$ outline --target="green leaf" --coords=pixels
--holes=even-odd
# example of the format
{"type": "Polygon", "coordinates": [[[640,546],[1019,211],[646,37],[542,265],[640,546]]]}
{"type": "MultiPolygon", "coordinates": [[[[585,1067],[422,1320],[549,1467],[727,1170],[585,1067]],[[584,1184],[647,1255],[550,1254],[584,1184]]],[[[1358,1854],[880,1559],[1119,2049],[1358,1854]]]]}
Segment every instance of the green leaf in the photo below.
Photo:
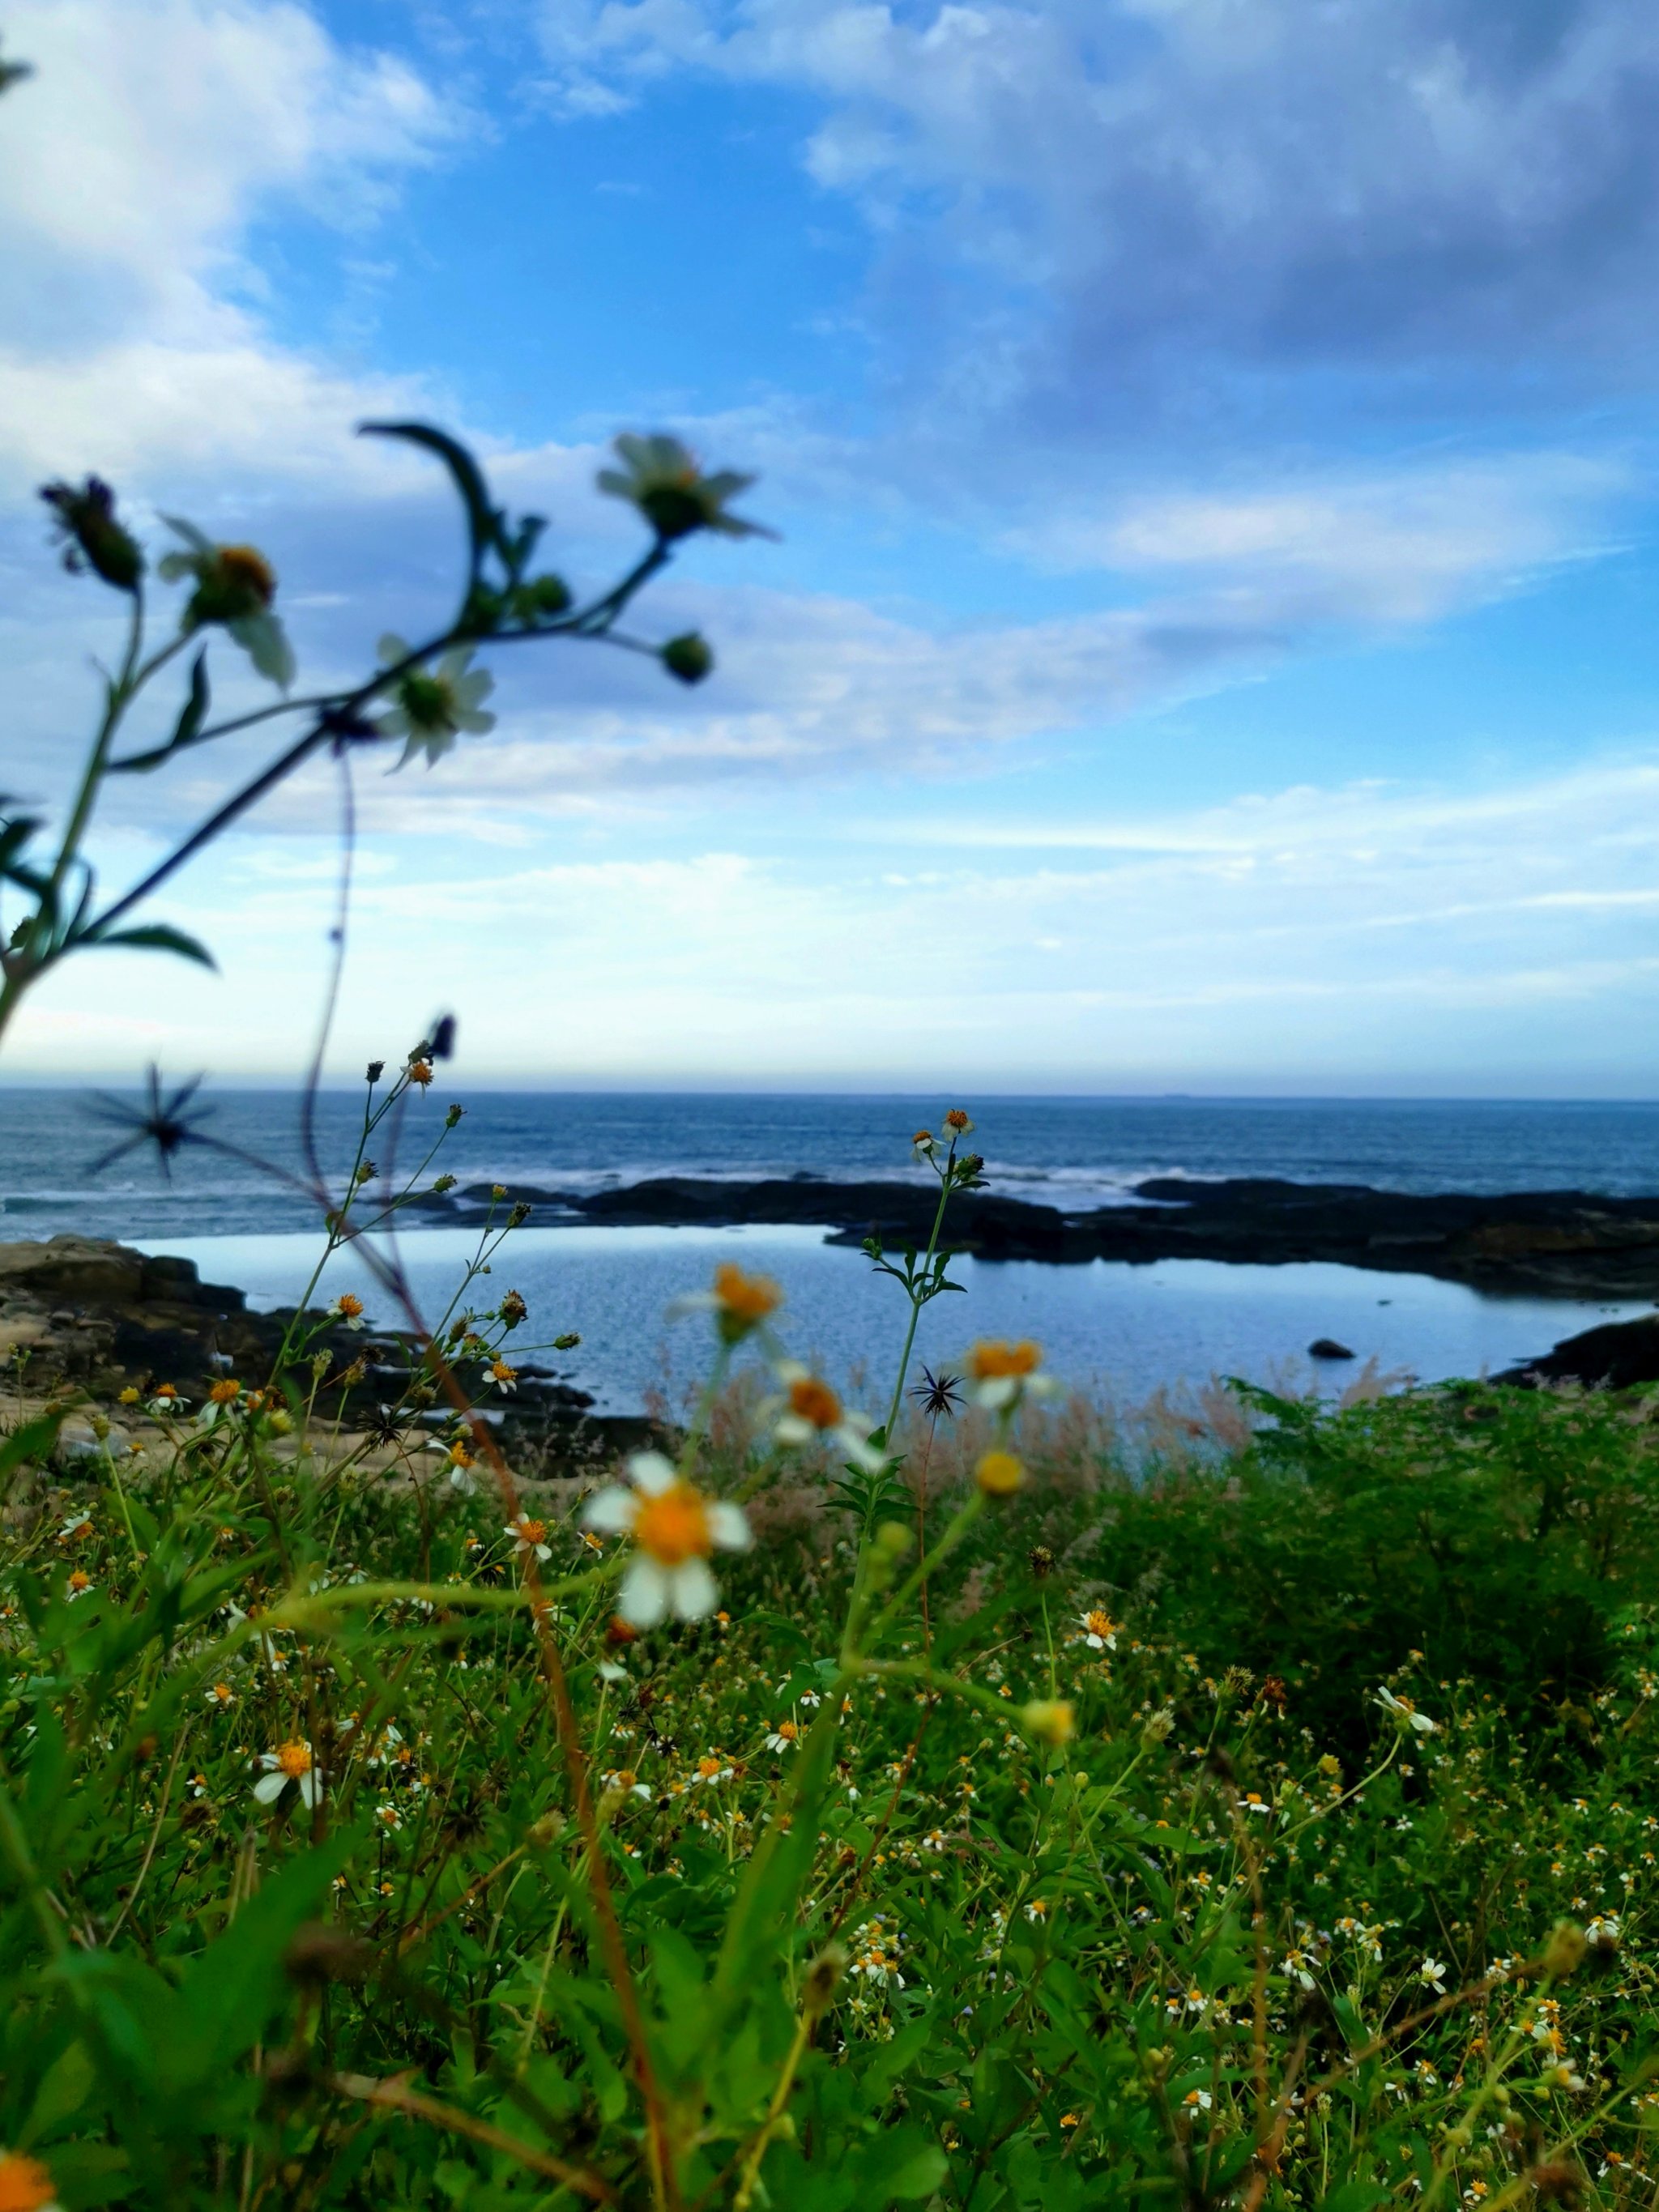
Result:
{"type": "Polygon", "coordinates": [[[501,518],[490,503],[485,479],[471,453],[456,440],[433,426],[417,422],[367,422],[359,426],[360,434],[401,439],[435,454],[447,468],[466,511],[471,540],[472,571],[475,576],[487,552],[494,549],[507,557],[501,538],[501,518]]]}
{"type": "Polygon", "coordinates": [[[52,1449],[67,1408],[44,1413],[12,1431],[0,1442],[0,1479],[9,1475],[18,1467],[27,1462],[45,1460],[52,1449]]]}
{"type": "Polygon", "coordinates": [[[49,2067],[36,2092],[22,2137],[24,2147],[46,2136],[80,2111],[92,2092],[94,2078],[94,2063],[84,2045],[78,2040],[70,2043],[49,2067]]]}
{"type": "Polygon", "coordinates": [[[939,2187],[948,2171],[948,2160],[939,2144],[914,2125],[896,2129],[881,2137],[866,2158],[864,2179],[866,2201],[882,2204],[926,2198],[939,2187]]]}
{"type": "Polygon", "coordinates": [[[106,933],[91,933],[80,941],[86,945],[118,946],[170,952],[216,971],[216,963],[206,947],[188,933],[167,925],[152,924],[106,933]]]}
{"type": "Polygon", "coordinates": [[[172,754],[197,742],[210,703],[210,690],[206,674],[207,647],[201,647],[191,666],[187,695],[171,737],[164,745],[111,763],[112,772],[149,772],[169,758],[172,754]]]}

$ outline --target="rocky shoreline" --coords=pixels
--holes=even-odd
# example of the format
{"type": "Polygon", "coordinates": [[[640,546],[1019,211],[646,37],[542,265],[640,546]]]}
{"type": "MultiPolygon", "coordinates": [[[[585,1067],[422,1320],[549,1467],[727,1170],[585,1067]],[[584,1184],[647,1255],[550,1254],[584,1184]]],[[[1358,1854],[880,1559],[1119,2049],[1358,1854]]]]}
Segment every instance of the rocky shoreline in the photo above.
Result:
{"type": "MultiPolygon", "coordinates": [[[[1128,1203],[1070,1212],[986,1190],[953,1200],[947,1241],[951,1248],[985,1260],[1081,1264],[1098,1259],[1139,1263],[1180,1258],[1270,1264],[1320,1260],[1382,1272],[1412,1272],[1456,1281],[1493,1295],[1659,1299],[1659,1197],[1613,1198],[1570,1190],[1492,1196],[1402,1194],[1360,1186],[1237,1179],[1209,1182],[1153,1178],[1135,1187],[1128,1203]]],[[[833,1243],[854,1244],[873,1233],[889,1245],[925,1244],[932,1226],[937,1190],[923,1182],[842,1182],[801,1176],[738,1182],[672,1176],[582,1194],[515,1186],[512,1194],[535,1225],[823,1225],[833,1243]]],[[[420,1198],[416,1208],[433,1224],[475,1220],[493,1200],[489,1185],[420,1198]]]]}
{"type": "MultiPolygon", "coordinates": [[[[9,1370],[19,1401],[66,1395],[116,1412],[123,1389],[170,1383],[193,1406],[227,1373],[263,1383],[269,1376],[295,1309],[254,1312],[238,1287],[202,1282],[193,1261],[146,1255],[117,1243],[64,1234],[40,1242],[0,1243],[0,1365],[9,1370]]],[[[592,1396],[530,1362],[524,1362],[512,1397],[501,1399],[486,1413],[505,1442],[568,1467],[602,1461],[657,1438],[654,1425],[639,1418],[594,1413],[592,1396]]],[[[321,1418],[359,1422],[372,1418],[380,1403],[397,1401],[414,1376],[409,1343],[395,1331],[358,1332],[336,1323],[315,1340],[331,1352],[335,1378],[362,1363],[347,1399],[337,1381],[324,1381],[314,1401],[321,1418]]],[[[147,1426],[139,1415],[121,1415],[129,1428],[147,1426]]],[[[445,1421],[445,1409],[434,1407],[434,1425],[445,1421]]]]}

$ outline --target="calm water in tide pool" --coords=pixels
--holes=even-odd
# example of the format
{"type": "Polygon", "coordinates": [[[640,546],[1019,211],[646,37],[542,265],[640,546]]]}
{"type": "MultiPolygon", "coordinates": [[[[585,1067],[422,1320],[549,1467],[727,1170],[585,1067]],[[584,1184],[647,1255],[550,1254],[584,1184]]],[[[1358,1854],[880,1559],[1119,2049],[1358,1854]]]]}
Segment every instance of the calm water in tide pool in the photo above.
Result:
{"type": "MultiPolygon", "coordinates": [[[[1231,1373],[1261,1381],[1310,1377],[1305,1347],[1321,1335],[1426,1380],[1504,1367],[1596,1321],[1648,1310],[1646,1306],[1486,1298],[1453,1284],[1319,1265],[1266,1267],[1188,1262],[1070,1267],[959,1262],[966,1297],[941,1298],[922,1318],[919,1357],[947,1364],[973,1334],[1036,1335],[1060,1373],[1133,1403],[1158,1387],[1231,1373]]],[[[1659,1106],[1595,1103],[1008,1098],[970,1101],[994,1188],[1069,1207],[1118,1203],[1142,1176],[1261,1175],[1417,1191],[1573,1188],[1613,1193],[1659,1191],[1659,1106]]],[[[584,1227],[520,1231],[498,1279],[529,1297],[537,1335],[580,1330],[583,1345],[556,1364],[614,1410],[629,1409],[653,1382],[682,1388],[699,1373],[707,1339],[696,1322],[665,1324],[664,1308],[728,1255],[776,1275],[787,1288],[788,1340],[842,1381],[867,1377],[863,1400],[873,1406],[896,1355],[903,1312],[896,1285],[873,1279],[858,1252],[824,1244],[817,1231],[595,1230],[584,1227]]],[[[442,1163],[459,1177],[580,1191],[668,1172],[738,1178],[809,1172],[830,1178],[910,1174],[908,1133],[950,1102],[934,1098],[471,1093],[458,1081],[426,1102],[434,1125],[452,1094],[469,1105],[442,1163]]],[[[170,1188],[147,1161],[125,1160],[94,1180],[88,1165],[113,1138],[88,1111],[88,1093],[18,1088],[0,1091],[0,1236],[32,1238],[72,1228],[194,1258],[206,1278],[240,1285],[258,1304],[291,1301],[307,1281],[316,1246],[302,1206],[237,1162],[205,1151],[186,1154],[170,1188]]],[[[295,1105],[289,1094],[241,1090],[211,1096],[213,1135],[270,1159],[292,1160],[295,1105]]],[[[404,1246],[424,1299],[441,1307],[471,1238],[459,1230],[409,1233],[404,1246]]],[[[320,1102],[325,1158],[346,1164],[362,1094],[330,1092],[320,1102]]],[[[365,1287],[349,1256],[337,1286],[365,1287]]],[[[1332,1367],[1321,1378],[1334,1388],[1354,1370],[1332,1367]]]]}

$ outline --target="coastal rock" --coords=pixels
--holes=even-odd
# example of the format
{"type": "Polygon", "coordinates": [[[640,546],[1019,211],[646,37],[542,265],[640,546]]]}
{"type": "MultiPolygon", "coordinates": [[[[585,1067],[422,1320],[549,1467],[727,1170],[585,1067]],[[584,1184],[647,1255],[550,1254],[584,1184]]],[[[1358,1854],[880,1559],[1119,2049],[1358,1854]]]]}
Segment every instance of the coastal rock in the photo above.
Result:
{"type": "MultiPolygon", "coordinates": [[[[1136,1185],[1127,1204],[1069,1211],[981,1190],[952,1200],[947,1245],[981,1259],[1081,1264],[1101,1259],[1142,1264],[1177,1258],[1273,1264],[1321,1261],[1381,1271],[1420,1273],[1487,1291],[1576,1298],[1659,1297],[1659,1197],[1620,1199],[1571,1191],[1484,1195],[1401,1194],[1361,1186],[1242,1177],[1208,1183],[1158,1177],[1136,1185]]],[[[775,1178],[739,1182],[676,1176],[580,1194],[521,1186],[512,1192],[539,1226],[587,1222],[660,1226],[784,1224],[823,1226],[833,1243],[856,1244],[873,1233],[889,1248],[927,1243],[938,1200],[932,1180],[836,1182],[775,1178]]],[[[416,1202],[429,1219],[477,1219],[492,1201],[488,1185],[416,1202]]]]}
{"type": "Polygon", "coordinates": [[[1659,1380],[1659,1313],[1624,1322],[1600,1325],[1559,1341],[1549,1352],[1500,1375],[1497,1380],[1528,1388],[1551,1382],[1575,1382],[1588,1388],[1626,1389],[1659,1380]]]}
{"type": "Polygon", "coordinates": [[[1308,1347],[1308,1353],[1310,1358],[1324,1361],[1351,1361],[1358,1356],[1352,1350],[1334,1339],[1322,1336],[1313,1340],[1308,1347]]]}

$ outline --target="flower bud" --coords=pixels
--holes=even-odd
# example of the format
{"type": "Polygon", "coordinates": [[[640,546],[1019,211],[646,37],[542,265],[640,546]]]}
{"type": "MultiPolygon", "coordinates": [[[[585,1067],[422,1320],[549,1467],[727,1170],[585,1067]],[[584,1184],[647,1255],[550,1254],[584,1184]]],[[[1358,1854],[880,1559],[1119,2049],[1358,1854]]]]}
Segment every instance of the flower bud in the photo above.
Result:
{"type": "Polygon", "coordinates": [[[698,633],[684,634],[668,641],[660,649],[660,659],[669,672],[688,685],[694,685],[705,678],[714,667],[714,653],[707,642],[698,633]]]}
{"type": "Polygon", "coordinates": [[[826,1947],[811,1966],[802,1987],[802,2010],[809,2021],[820,2018],[833,1999],[835,1990],[846,1971],[848,1961],[847,1950],[836,1942],[826,1947]]]}
{"type": "Polygon", "coordinates": [[[1025,1472],[1022,1462],[1013,1454],[1000,1449],[993,1449],[984,1454],[976,1464],[974,1476],[979,1491],[988,1498],[1000,1499],[1011,1497],[1024,1485],[1025,1472]]]}
{"type": "Polygon", "coordinates": [[[1155,1747],[1164,1742],[1172,1732],[1175,1725],[1175,1717],[1171,1709],[1164,1706],[1149,1716],[1143,1727],[1142,1740],[1149,1747],[1155,1747]]]}
{"type": "Polygon", "coordinates": [[[1544,1972],[1553,1979],[1569,1978],[1583,1962],[1587,1947],[1587,1941],[1583,1930],[1574,1923],[1564,1921],[1558,1923],[1542,1954],[1541,1961],[1544,1972]]]}
{"type": "Polygon", "coordinates": [[[88,568],[113,587],[129,592],[135,592],[146,566],[143,553],[133,536],[115,519],[113,492],[101,479],[90,474],[81,489],[58,480],[42,488],[40,496],[52,509],[58,535],[64,544],[64,565],[73,574],[88,568]]]}
{"type": "Polygon", "coordinates": [[[1069,1700],[1032,1700],[1023,1707],[1020,1717],[1023,1728],[1034,1741],[1058,1748],[1071,1741],[1075,1732],[1074,1707],[1069,1700]]]}

